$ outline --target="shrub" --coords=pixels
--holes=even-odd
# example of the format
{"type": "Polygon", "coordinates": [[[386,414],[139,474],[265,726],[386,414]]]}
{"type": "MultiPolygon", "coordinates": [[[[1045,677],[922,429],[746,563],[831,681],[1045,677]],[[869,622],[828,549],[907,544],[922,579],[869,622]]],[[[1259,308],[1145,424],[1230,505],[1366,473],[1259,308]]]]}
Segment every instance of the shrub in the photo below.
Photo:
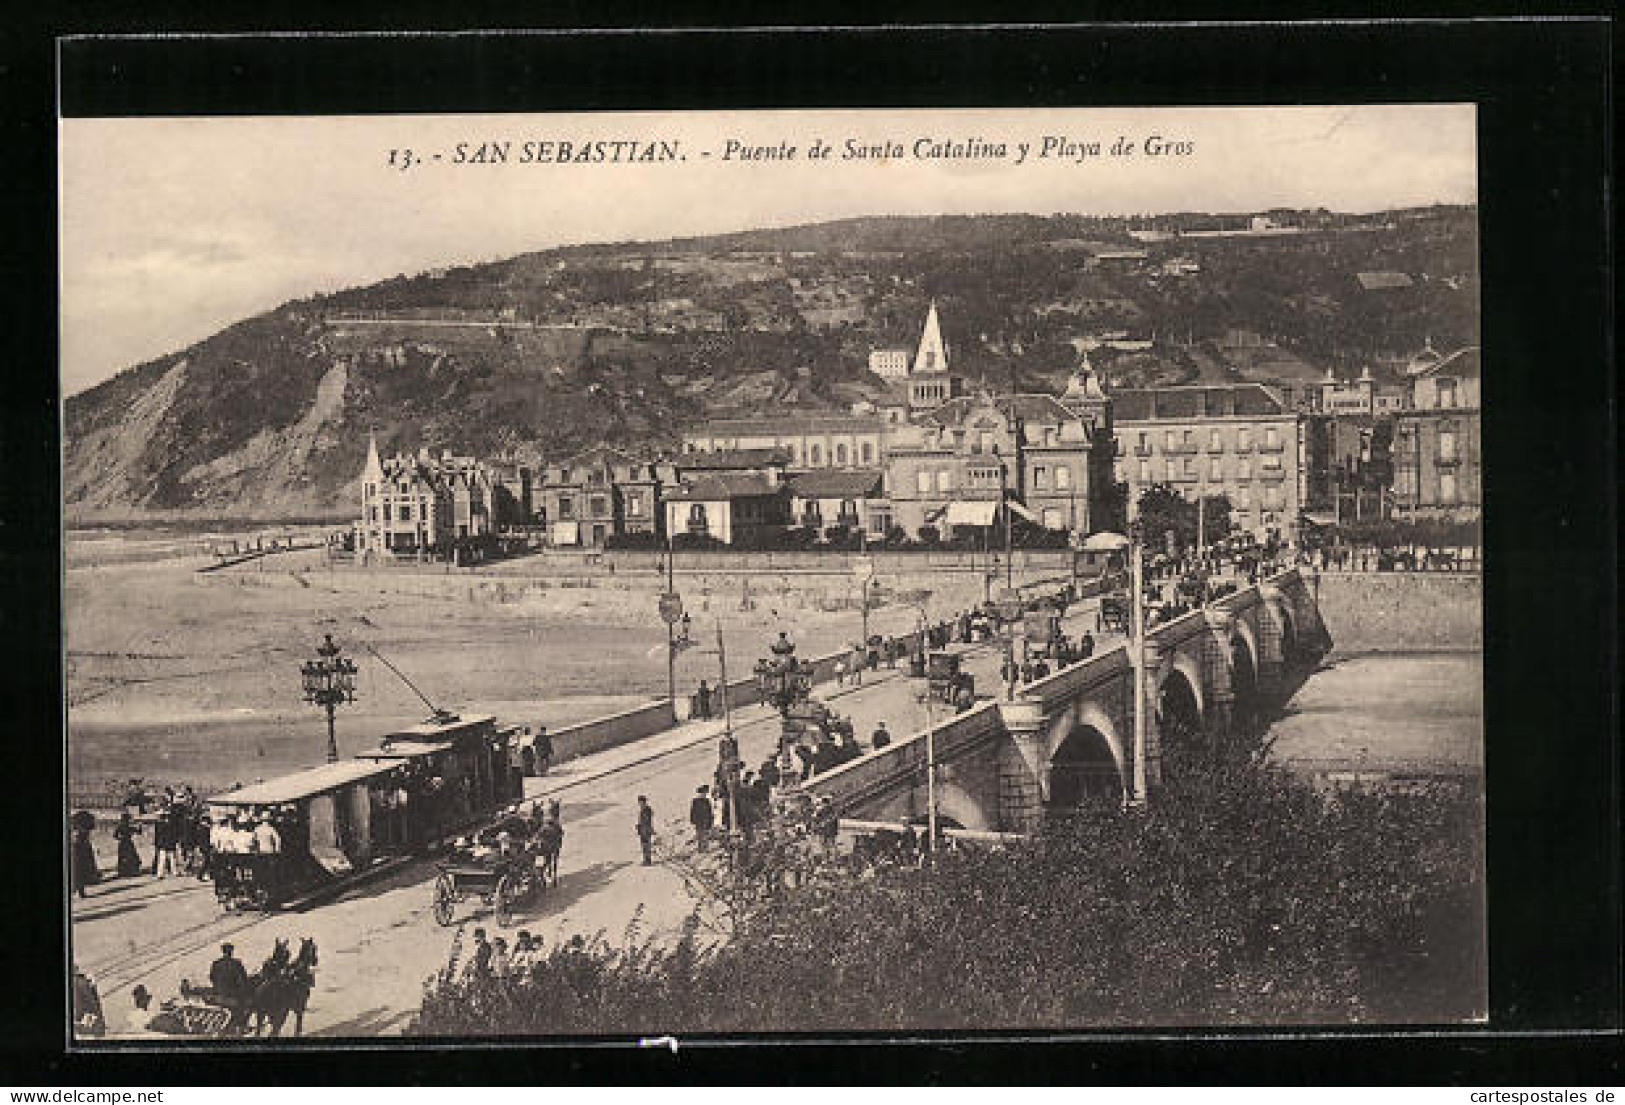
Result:
{"type": "Polygon", "coordinates": [[[934,547],[938,545],[940,538],[938,527],[931,525],[922,525],[917,532],[917,537],[920,544],[929,547],[934,547]]]}

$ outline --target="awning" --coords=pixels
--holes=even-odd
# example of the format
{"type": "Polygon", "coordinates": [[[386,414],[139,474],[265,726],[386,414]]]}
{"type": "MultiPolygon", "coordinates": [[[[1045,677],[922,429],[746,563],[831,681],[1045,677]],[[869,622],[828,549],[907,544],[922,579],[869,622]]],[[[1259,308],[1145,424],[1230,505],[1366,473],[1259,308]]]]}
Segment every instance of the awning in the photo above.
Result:
{"type": "Polygon", "coordinates": [[[1086,551],[1099,552],[1106,552],[1125,550],[1132,544],[1127,536],[1110,531],[1100,531],[1089,536],[1082,544],[1082,549],[1086,551]]]}
{"type": "Polygon", "coordinates": [[[975,501],[973,502],[954,502],[948,505],[946,522],[951,526],[990,526],[994,524],[998,503],[990,501],[975,501]]]}
{"type": "Polygon", "coordinates": [[[1018,501],[1010,500],[1008,506],[1016,513],[1034,523],[1042,524],[1040,517],[1018,501]]]}
{"type": "Polygon", "coordinates": [[[553,523],[552,530],[552,542],[557,545],[574,545],[579,543],[579,523],[572,521],[562,521],[553,523]]]}
{"type": "Polygon", "coordinates": [[[944,506],[926,511],[924,516],[926,524],[934,524],[947,512],[948,508],[944,506]]]}

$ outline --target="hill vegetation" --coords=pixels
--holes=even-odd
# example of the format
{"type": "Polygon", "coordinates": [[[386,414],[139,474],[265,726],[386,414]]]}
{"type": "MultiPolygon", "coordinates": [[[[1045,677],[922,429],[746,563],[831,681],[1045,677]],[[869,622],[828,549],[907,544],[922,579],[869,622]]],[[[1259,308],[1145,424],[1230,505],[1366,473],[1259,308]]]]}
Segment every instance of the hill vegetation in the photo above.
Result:
{"type": "Polygon", "coordinates": [[[937,301],[956,370],[999,389],[1058,387],[1084,345],[1116,385],[1316,377],[1325,370],[1397,364],[1429,339],[1440,349],[1477,341],[1476,212],[1470,208],[1433,208],[1355,218],[1316,212],[1275,212],[1273,218],[1302,232],[1265,236],[1136,238],[1130,230],[1212,227],[1218,217],[1182,214],[1139,223],[1068,215],[860,219],[663,242],[578,246],[411,275],[286,304],[181,350],[130,369],[66,401],[64,495],[69,517],[102,518],[169,512],[347,515],[370,431],[384,450],[426,447],[532,463],[600,441],[650,448],[668,446],[683,423],[709,415],[840,410],[885,391],[866,365],[871,348],[913,346],[928,302],[937,301]],[[1404,272],[1409,286],[1366,292],[1359,272],[1404,272]]]}

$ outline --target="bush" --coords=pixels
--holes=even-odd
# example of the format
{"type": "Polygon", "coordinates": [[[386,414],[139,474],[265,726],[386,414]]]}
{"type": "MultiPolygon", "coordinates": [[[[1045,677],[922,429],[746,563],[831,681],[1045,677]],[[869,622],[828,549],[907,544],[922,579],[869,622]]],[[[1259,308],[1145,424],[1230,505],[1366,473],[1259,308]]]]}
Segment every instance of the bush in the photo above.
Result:
{"type": "Polygon", "coordinates": [[[629,532],[607,536],[603,547],[609,551],[650,551],[663,550],[666,544],[661,536],[652,532],[629,532]]]}
{"type": "Polygon", "coordinates": [[[938,528],[932,525],[922,525],[917,532],[918,541],[922,546],[933,547],[939,545],[940,535],[938,528]]]}
{"type": "Polygon", "coordinates": [[[713,551],[724,550],[730,547],[719,539],[708,534],[693,534],[684,532],[674,536],[672,542],[673,549],[679,551],[713,551]]]}

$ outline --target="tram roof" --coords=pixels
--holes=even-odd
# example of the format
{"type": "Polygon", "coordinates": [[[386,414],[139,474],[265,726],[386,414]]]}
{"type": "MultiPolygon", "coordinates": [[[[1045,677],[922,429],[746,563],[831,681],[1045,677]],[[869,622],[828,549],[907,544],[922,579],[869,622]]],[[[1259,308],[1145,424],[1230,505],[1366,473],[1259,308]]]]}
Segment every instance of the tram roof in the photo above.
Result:
{"type": "Polygon", "coordinates": [[[398,742],[403,738],[408,740],[418,738],[429,740],[486,724],[495,723],[495,715],[482,714],[465,717],[455,717],[440,719],[431,719],[396,731],[389,736],[398,742]]]}
{"type": "Polygon", "coordinates": [[[349,760],[320,766],[251,785],[239,790],[210,796],[207,801],[212,805],[252,806],[282,804],[314,796],[393,771],[398,765],[394,763],[369,760],[349,760]]]}
{"type": "Polygon", "coordinates": [[[449,741],[430,741],[396,740],[391,739],[377,748],[367,750],[357,754],[358,758],[374,762],[386,760],[400,760],[430,755],[452,749],[455,743],[449,741]]]}

